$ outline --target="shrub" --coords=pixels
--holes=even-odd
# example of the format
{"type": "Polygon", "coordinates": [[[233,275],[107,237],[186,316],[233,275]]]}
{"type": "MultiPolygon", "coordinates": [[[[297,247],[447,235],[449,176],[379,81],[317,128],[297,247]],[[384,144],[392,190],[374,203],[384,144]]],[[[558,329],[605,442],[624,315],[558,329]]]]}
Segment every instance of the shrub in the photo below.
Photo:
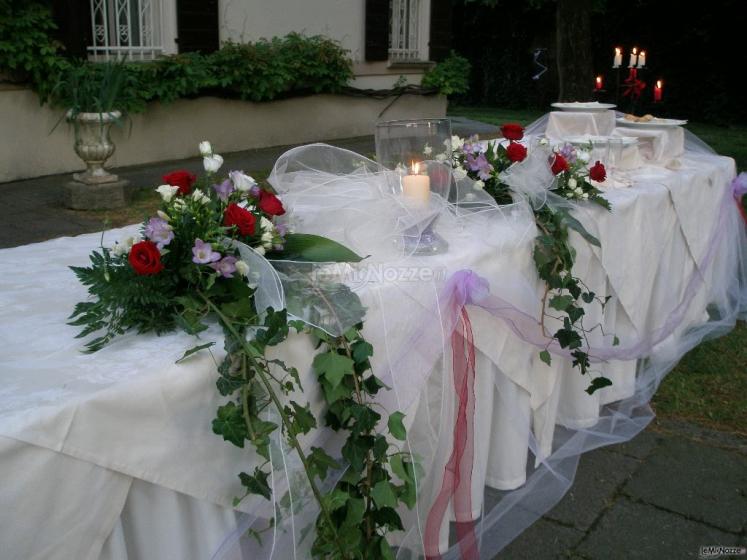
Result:
{"type": "Polygon", "coordinates": [[[471,66],[469,61],[452,51],[449,57],[437,64],[424,75],[421,83],[423,87],[431,88],[435,88],[441,93],[445,95],[463,94],[467,92],[469,88],[469,78],[471,66]]]}

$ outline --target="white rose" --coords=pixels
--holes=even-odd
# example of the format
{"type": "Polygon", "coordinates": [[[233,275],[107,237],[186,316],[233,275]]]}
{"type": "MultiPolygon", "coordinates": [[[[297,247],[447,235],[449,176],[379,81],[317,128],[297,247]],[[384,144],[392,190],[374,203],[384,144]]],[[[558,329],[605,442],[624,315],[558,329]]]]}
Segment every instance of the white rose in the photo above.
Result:
{"type": "Polygon", "coordinates": [[[169,203],[177,192],[179,191],[179,186],[166,185],[161,185],[155,189],[161,196],[163,201],[169,203]]]}
{"type": "Polygon", "coordinates": [[[451,140],[451,145],[452,151],[456,151],[460,149],[464,144],[465,143],[464,139],[463,139],[456,135],[452,135],[451,140]]]}
{"type": "Polygon", "coordinates": [[[265,255],[265,248],[261,246],[257,247],[254,248],[254,249],[258,254],[262,256],[265,255]]]}
{"type": "Polygon", "coordinates": [[[174,202],[174,209],[178,211],[183,211],[186,206],[185,202],[181,197],[174,202]]]}
{"type": "Polygon", "coordinates": [[[424,155],[431,155],[432,153],[432,147],[427,144],[426,144],[423,150],[424,155]]]}
{"type": "Polygon", "coordinates": [[[463,167],[459,166],[454,169],[453,173],[456,180],[461,180],[467,177],[467,172],[463,167]]]}
{"type": "Polygon", "coordinates": [[[129,253],[133,245],[141,240],[140,236],[138,235],[136,236],[129,236],[123,239],[112,248],[112,252],[116,255],[123,255],[129,253]]]}
{"type": "Polygon", "coordinates": [[[260,219],[260,229],[264,231],[270,232],[274,229],[274,225],[273,224],[270,220],[263,216],[260,219]]]}
{"type": "Polygon", "coordinates": [[[249,276],[249,267],[244,261],[240,260],[238,260],[235,264],[236,269],[239,274],[245,277],[249,276]]]}
{"type": "Polygon", "coordinates": [[[583,190],[580,186],[573,191],[578,195],[579,195],[583,194],[583,190]]]}
{"type": "Polygon", "coordinates": [[[253,187],[257,185],[256,181],[252,177],[245,174],[240,171],[232,171],[229,175],[229,177],[233,183],[236,189],[242,192],[247,192],[253,187]]]}
{"type": "Polygon", "coordinates": [[[271,245],[273,237],[272,233],[268,232],[264,232],[261,237],[261,241],[266,244],[270,242],[271,245]]]}
{"type": "Polygon", "coordinates": [[[568,182],[568,185],[571,189],[575,189],[577,185],[577,182],[575,178],[570,178],[568,182]]]}
{"type": "Polygon", "coordinates": [[[584,193],[582,196],[583,199],[587,199],[589,198],[589,194],[588,193],[584,193]]]}
{"type": "Polygon", "coordinates": [[[485,184],[482,180],[476,180],[473,186],[477,190],[481,190],[484,188],[485,184]]]}
{"type": "Polygon", "coordinates": [[[210,200],[208,196],[199,189],[195,189],[191,195],[192,199],[201,204],[207,204],[210,200]]]}
{"type": "Polygon", "coordinates": [[[213,173],[219,170],[223,163],[223,159],[220,155],[216,154],[211,155],[203,158],[203,165],[206,172],[213,173]]]}
{"type": "Polygon", "coordinates": [[[157,215],[162,219],[167,222],[171,221],[169,215],[164,212],[160,210],[157,210],[157,215]]]}
{"type": "Polygon", "coordinates": [[[199,143],[199,150],[200,154],[204,157],[208,157],[212,155],[212,147],[209,141],[203,141],[199,143]]]}

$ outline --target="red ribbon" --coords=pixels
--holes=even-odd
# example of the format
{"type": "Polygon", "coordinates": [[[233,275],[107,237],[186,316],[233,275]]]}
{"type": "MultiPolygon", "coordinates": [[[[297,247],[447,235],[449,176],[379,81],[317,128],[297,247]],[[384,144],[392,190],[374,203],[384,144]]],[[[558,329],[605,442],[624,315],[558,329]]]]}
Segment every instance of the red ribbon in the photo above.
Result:
{"type": "Polygon", "coordinates": [[[452,451],[448,462],[445,467],[441,488],[431,508],[426,521],[425,536],[425,551],[428,559],[437,559],[441,557],[439,548],[440,532],[449,504],[453,504],[457,535],[463,559],[475,560],[479,557],[472,513],[471,494],[471,480],[474,456],[475,368],[475,351],[472,328],[466,307],[462,307],[457,325],[451,336],[454,386],[457,398],[457,408],[453,433],[452,451]]]}

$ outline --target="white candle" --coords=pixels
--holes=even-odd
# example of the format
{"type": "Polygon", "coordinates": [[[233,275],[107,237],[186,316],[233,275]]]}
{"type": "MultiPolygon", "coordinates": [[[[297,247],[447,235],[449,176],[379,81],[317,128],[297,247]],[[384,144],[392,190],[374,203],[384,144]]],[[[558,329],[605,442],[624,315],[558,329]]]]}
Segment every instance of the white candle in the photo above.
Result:
{"type": "Polygon", "coordinates": [[[637,62],[637,49],[635,46],[632,50],[629,61],[629,67],[632,68],[636,66],[637,62]]]}
{"type": "Polygon", "coordinates": [[[637,67],[639,68],[643,68],[645,66],[646,62],[646,52],[642,50],[639,55],[638,58],[638,63],[637,67]]]}
{"type": "Polygon", "coordinates": [[[403,195],[409,199],[420,204],[424,205],[428,204],[430,197],[430,179],[428,175],[419,175],[419,163],[412,163],[412,173],[403,177],[402,180],[403,195]]]}
{"type": "Polygon", "coordinates": [[[615,52],[613,64],[613,68],[618,68],[621,66],[622,62],[622,53],[621,48],[617,47],[616,49],[615,47],[615,52]]]}

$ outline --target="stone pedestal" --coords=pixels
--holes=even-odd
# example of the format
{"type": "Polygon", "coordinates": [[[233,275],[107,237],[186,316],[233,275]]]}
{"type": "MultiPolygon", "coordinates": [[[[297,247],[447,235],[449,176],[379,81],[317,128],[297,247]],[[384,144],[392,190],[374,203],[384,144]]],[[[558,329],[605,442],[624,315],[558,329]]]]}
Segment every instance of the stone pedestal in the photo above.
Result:
{"type": "Polygon", "coordinates": [[[71,181],[65,184],[63,190],[65,207],[81,210],[95,210],[120,208],[128,204],[131,194],[128,188],[129,181],[125,180],[117,180],[119,181],[96,184],[89,184],[77,181],[71,181]]]}

